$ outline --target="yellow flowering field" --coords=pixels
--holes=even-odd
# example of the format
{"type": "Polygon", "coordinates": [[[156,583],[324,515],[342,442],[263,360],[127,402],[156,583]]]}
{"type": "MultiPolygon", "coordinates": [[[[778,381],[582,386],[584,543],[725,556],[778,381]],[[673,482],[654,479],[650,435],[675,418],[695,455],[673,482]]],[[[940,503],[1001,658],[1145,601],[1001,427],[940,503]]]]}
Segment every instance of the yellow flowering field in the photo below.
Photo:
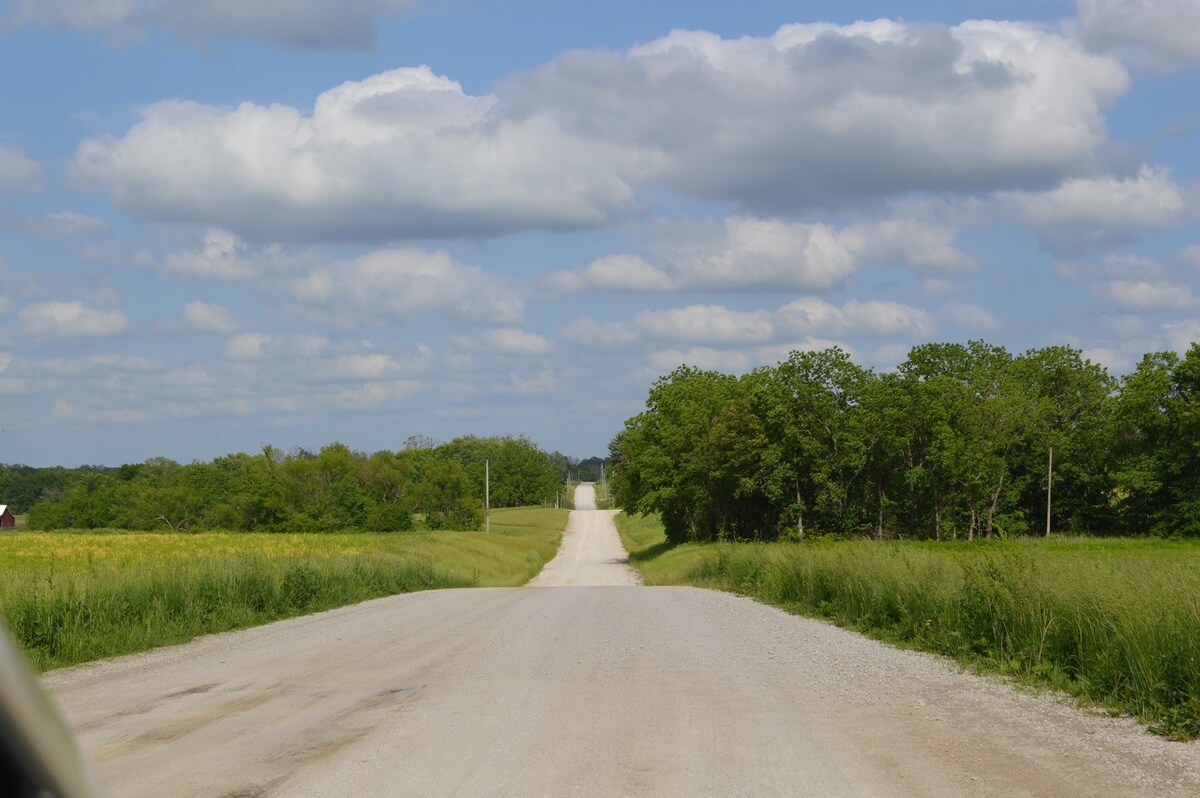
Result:
{"type": "Polygon", "coordinates": [[[555,554],[566,520],[567,510],[521,508],[493,511],[491,533],[450,531],[379,534],[130,533],[121,531],[36,533],[21,532],[0,534],[0,615],[40,668],[46,669],[183,641],[200,634],[243,627],[392,594],[430,588],[523,585],[555,554]]]}

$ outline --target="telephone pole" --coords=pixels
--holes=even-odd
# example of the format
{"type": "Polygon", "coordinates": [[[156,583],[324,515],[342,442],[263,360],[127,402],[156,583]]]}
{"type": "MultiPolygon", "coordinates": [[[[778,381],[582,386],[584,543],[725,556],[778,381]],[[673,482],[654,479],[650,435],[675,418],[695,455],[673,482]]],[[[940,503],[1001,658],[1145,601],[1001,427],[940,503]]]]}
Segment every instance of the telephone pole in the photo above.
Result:
{"type": "Polygon", "coordinates": [[[490,460],[485,459],[485,528],[486,532],[490,533],[490,460]]]}
{"type": "Polygon", "coordinates": [[[1046,530],[1045,535],[1048,539],[1051,533],[1051,513],[1052,491],[1053,450],[1052,444],[1049,449],[1047,488],[1046,530]]]}

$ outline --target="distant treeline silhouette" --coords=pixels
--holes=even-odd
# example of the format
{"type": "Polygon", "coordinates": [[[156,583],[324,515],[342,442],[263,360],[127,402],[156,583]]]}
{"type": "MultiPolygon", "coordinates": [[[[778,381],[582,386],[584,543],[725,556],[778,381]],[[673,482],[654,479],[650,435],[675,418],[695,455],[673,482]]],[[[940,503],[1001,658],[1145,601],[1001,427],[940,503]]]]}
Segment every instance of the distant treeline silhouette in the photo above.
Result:
{"type": "Polygon", "coordinates": [[[299,448],[289,452],[267,445],[257,454],[235,453],[206,462],[179,463],[163,457],[114,468],[87,466],[78,469],[0,466],[0,500],[27,514],[29,529],[233,530],[302,532],[347,530],[402,531],[414,527],[414,515],[430,528],[476,529],[482,521],[485,460],[491,462],[491,507],[549,504],[565,494],[562,484],[569,474],[589,479],[600,460],[578,462],[559,453],[547,453],[525,438],[464,436],[439,445],[429,438],[413,436],[400,451],[357,452],[337,442],[314,452],[299,448]]]}

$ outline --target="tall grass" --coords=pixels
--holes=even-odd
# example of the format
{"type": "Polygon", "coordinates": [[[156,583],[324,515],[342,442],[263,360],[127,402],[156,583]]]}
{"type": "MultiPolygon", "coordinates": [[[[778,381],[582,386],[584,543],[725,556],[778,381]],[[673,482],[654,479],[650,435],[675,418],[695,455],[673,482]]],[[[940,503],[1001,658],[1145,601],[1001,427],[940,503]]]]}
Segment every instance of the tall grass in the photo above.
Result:
{"type": "Polygon", "coordinates": [[[708,544],[667,547],[655,520],[618,516],[618,525],[634,565],[642,569],[647,584],[689,584],[739,592],[793,611],[819,616],[883,639],[955,657],[979,667],[1062,689],[1094,703],[1137,715],[1160,732],[1179,738],[1200,737],[1200,545],[1182,542],[1086,539],[1024,540],[966,544],[857,541],[755,544],[708,544]]]}
{"type": "Polygon", "coordinates": [[[595,483],[595,496],[597,509],[613,509],[612,500],[610,489],[610,484],[607,480],[595,483]]]}
{"type": "Polygon", "coordinates": [[[185,641],[202,634],[235,629],[397,593],[436,588],[479,586],[513,586],[525,583],[554,555],[566,520],[566,511],[533,508],[493,511],[491,533],[442,531],[398,534],[323,534],[311,535],[223,533],[180,534],[86,533],[12,533],[0,536],[0,614],[40,671],[185,641]]]}

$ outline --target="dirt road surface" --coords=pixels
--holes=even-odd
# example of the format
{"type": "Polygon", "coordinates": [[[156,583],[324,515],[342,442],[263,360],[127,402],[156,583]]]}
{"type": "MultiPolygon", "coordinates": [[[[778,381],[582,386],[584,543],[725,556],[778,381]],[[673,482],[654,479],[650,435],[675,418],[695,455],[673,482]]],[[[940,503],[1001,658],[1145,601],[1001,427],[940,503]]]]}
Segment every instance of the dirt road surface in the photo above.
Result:
{"type": "Polygon", "coordinates": [[[65,711],[115,798],[126,796],[894,796],[1067,796],[1200,795],[1200,747],[1155,739],[1132,721],[1088,714],[1051,697],[1026,694],[994,680],[964,674],[940,659],[890,648],[850,633],[730,595],[697,589],[635,587],[608,512],[575,511],[559,557],[533,587],[434,591],[388,598],[144,654],[48,674],[44,681],[65,711]]]}
{"type": "Polygon", "coordinates": [[[532,587],[575,586],[635,586],[641,583],[640,574],[628,565],[628,557],[615,530],[612,519],[617,511],[600,511],[595,509],[594,487],[584,484],[576,488],[575,501],[576,511],[570,514],[567,529],[558,553],[527,586],[532,587]]]}

